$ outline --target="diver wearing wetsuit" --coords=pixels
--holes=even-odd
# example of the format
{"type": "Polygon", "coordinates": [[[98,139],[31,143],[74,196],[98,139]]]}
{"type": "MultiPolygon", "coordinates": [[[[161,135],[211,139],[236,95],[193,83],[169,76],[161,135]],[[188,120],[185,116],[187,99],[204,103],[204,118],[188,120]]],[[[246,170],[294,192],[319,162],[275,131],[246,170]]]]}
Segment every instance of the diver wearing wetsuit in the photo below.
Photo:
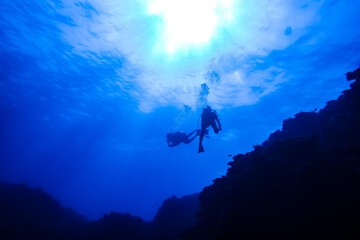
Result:
{"type": "Polygon", "coordinates": [[[200,130],[195,130],[193,131],[187,135],[185,134],[187,133],[178,131],[180,132],[169,133],[166,135],[167,139],[167,142],[169,147],[173,147],[178,145],[181,143],[189,144],[190,143],[200,134],[200,130]],[[196,133],[193,137],[190,136],[196,133]]]}
{"type": "Polygon", "coordinates": [[[219,131],[222,130],[220,121],[216,112],[217,111],[213,111],[210,106],[207,106],[207,107],[203,109],[203,112],[201,116],[201,128],[199,145],[199,149],[198,153],[203,152],[204,152],[204,149],[202,144],[203,138],[206,133],[207,128],[210,126],[211,126],[216,134],[218,134],[219,131]]]}

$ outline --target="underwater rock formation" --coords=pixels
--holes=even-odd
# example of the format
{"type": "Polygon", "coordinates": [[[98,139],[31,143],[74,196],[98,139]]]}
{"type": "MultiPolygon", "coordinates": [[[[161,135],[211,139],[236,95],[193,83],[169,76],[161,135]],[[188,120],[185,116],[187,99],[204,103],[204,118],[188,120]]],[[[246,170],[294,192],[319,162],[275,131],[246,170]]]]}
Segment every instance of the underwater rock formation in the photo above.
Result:
{"type": "Polygon", "coordinates": [[[18,184],[0,183],[0,239],[78,239],[81,235],[82,229],[85,225],[86,221],[84,217],[76,213],[71,209],[62,207],[56,200],[46,193],[39,189],[33,189],[24,184],[18,184]]]}
{"type": "Polygon", "coordinates": [[[262,145],[256,146],[252,152],[235,156],[232,161],[226,175],[215,180],[213,184],[202,191],[200,197],[200,217],[198,225],[185,233],[185,239],[221,240],[234,239],[360,239],[360,138],[360,85],[356,82],[336,100],[328,102],[324,109],[318,112],[300,113],[293,118],[284,121],[282,130],[276,131],[262,145]]]}
{"type": "Polygon", "coordinates": [[[128,214],[124,214],[112,212],[109,214],[105,214],[100,220],[96,221],[89,222],[86,226],[82,239],[92,239],[96,240],[105,239],[109,240],[113,239],[136,240],[144,239],[143,240],[151,239],[150,230],[150,223],[146,222],[139,217],[135,217],[128,214]]]}
{"type": "Polygon", "coordinates": [[[163,205],[159,208],[158,212],[154,218],[152,223],[153,235],[153,240],[163,240],[182,239],[181,236],[185,229],[191,227],[195,225],[197,221],[196,214],[199,210],[199,194],[194,194],[178,198],[174,196],[164,201],[163,205]]]}
{"type": "Polygon", "coordinates": [[[139,217],[135,217],[128,214],[124,214],[112,212],[109,214],[105,214],[104,217],[96,221],[89,222],[86,226],[82,239],[112,239],[135,240],[173,240],[182,239],[180,236],[186,228],[194,226],[196,223],[196,212],[200,209],[198,208],[199,200],[199,194],[190,195],[179,198],[174,196],[164,201],[163,205],[159,209],[152,222],[145,222],[139,217]]]}
{"type": "Polygon", "coordinates": [[[35,239],[39,240],[44,239],[92,239],[100,240],[105,239],[109,240],[113,239],[132,240],[162,240],[160,239],[173,240],[180,239],[179,236],[188,227],[195,225],[199,201],[198,202],[199,194],[194,194],[180,198],[172,197],[164,202],[162,206],[152,222],[146,222],[142,219],[131,215],[112,212],[105,215],[97,221],[88,221],[82,216],[76,213],[72,209],[62,207],[58,201],[40,189],[33,189],[24,184],[20,184],[0,183],[0,239],[35,239]]]}

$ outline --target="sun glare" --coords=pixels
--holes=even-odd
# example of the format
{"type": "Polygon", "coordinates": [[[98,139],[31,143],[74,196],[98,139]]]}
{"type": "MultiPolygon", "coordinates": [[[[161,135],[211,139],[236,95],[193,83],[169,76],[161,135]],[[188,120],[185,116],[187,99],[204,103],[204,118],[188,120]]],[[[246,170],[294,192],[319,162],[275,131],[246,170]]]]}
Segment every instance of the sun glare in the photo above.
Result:
{"type": "Polygon", "coordinates": [[[148,0],[148,10],[150,14],[159,16],[160,21],[159,28],[159,38],[157,48],[161,48],[170,54],[172,54],[179,50],[185,50],[190,47],[195,47],[202,46],[209,43],[211,39],[215,34],[218,27],[224,24],[232,18],[231,10],[233,0],[148,0]]]}

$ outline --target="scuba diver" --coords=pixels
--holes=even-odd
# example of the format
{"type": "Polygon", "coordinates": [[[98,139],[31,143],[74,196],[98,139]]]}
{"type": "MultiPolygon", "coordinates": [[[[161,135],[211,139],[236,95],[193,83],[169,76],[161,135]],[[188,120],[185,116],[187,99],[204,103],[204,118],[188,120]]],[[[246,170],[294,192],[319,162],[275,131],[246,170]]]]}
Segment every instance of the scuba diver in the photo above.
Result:
{"type": "Polygon", "coordinates": [[[203,138],[206,133],[208,126],[209,128],[210,124],[216,134],[218,134],[219,131],[222,130],[220,121],[216,112],[217,111],[212,110],[210,106],[207,106],[207,107],[203,109],[203,112],[201,116],[201,126],[200,135],[199,148],[198,153],[203,152],[204,152],[204,149],[202,144],[203,138]]]}
{"type": "MultiPolygon", "coordinates": [[[[182,131],[172,133],[168,133],[166,136],[167,138],[167,142],[169,147],[173,147],[178,145],[181,143],[189,144],[190,143],[198,136],[200,135],[201,130],[195,130],[193,131],[187,135],[186,134],[185,132],[180,132],[182,131]],[[194,136],[190,136],[194,134],[194,136]]],[[[208,131],[204,133],[208,135],[208,131]]]]}

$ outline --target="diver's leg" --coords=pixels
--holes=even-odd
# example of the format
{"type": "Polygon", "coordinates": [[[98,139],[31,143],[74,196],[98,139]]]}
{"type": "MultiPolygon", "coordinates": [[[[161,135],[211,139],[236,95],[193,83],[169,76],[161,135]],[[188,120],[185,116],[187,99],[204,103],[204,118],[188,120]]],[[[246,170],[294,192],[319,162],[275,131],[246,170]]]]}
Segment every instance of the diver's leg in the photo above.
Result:
{"type": "Polygon", "coordinates": [[[198,153],[204,152],[204,149],[202,144],[199,144],[199,148],[198,153]]]}
{"type": "Polygon", "coordinates": [[[211,124],[212,127],[215,133],[218,134],[219,130],[214,120],[211,124]]]}
{"type": "Polygon", "coordinates": [[[192,137],[193,138],[187,139],[183,142],[186,144],[187,144],[191,143],[198,135],[197,134],[192,137]]]}
{"type": "Polygon", "coordinates": [[[200,135],[199,142],[202,143],[204,135],[201,131],[200,135]]]}
{"type": "Polygon", "coordinates": [[[184,141],[186,144],[191,143],[193,141],[194,141],[195,138],[200,135],[200,131],[199,130],[195,130],[193,131],[187,135],[187,137],[186,141],[184,141]],[[193,137],[190,138],[191,135],[193,134],[196,133],[193,137]]]}
{"type": "MultiPolygon", "coordinates": [[[[192,134],[200,132],[198,131],[200,130],[195,130],[191,132],[187,135],[188,140],[192,134]]],[[[198,134],[195,135],[195,136],[196,137],[198,134]]]]}
{"type": "Polygon", "coordinates": [[[199,147],[198,153],[203,152],[204,152],[204,149],[202,143],[204,135],[205,130],[207,129],[203,130],[205,129],[202,129],[200,134],[199,147]]]}
{"type": "Polygon", "coordinates": [[[192,142],[198,135],[199,137],[199,130],[195,130],[193,131],[187,135],[187,139],[183,141],[185,142],[184,143],[188,144],[192,142]],[[195,132],[196,134],[192,137],[190,139],[190,136],[194,134],[195,132]]]}

